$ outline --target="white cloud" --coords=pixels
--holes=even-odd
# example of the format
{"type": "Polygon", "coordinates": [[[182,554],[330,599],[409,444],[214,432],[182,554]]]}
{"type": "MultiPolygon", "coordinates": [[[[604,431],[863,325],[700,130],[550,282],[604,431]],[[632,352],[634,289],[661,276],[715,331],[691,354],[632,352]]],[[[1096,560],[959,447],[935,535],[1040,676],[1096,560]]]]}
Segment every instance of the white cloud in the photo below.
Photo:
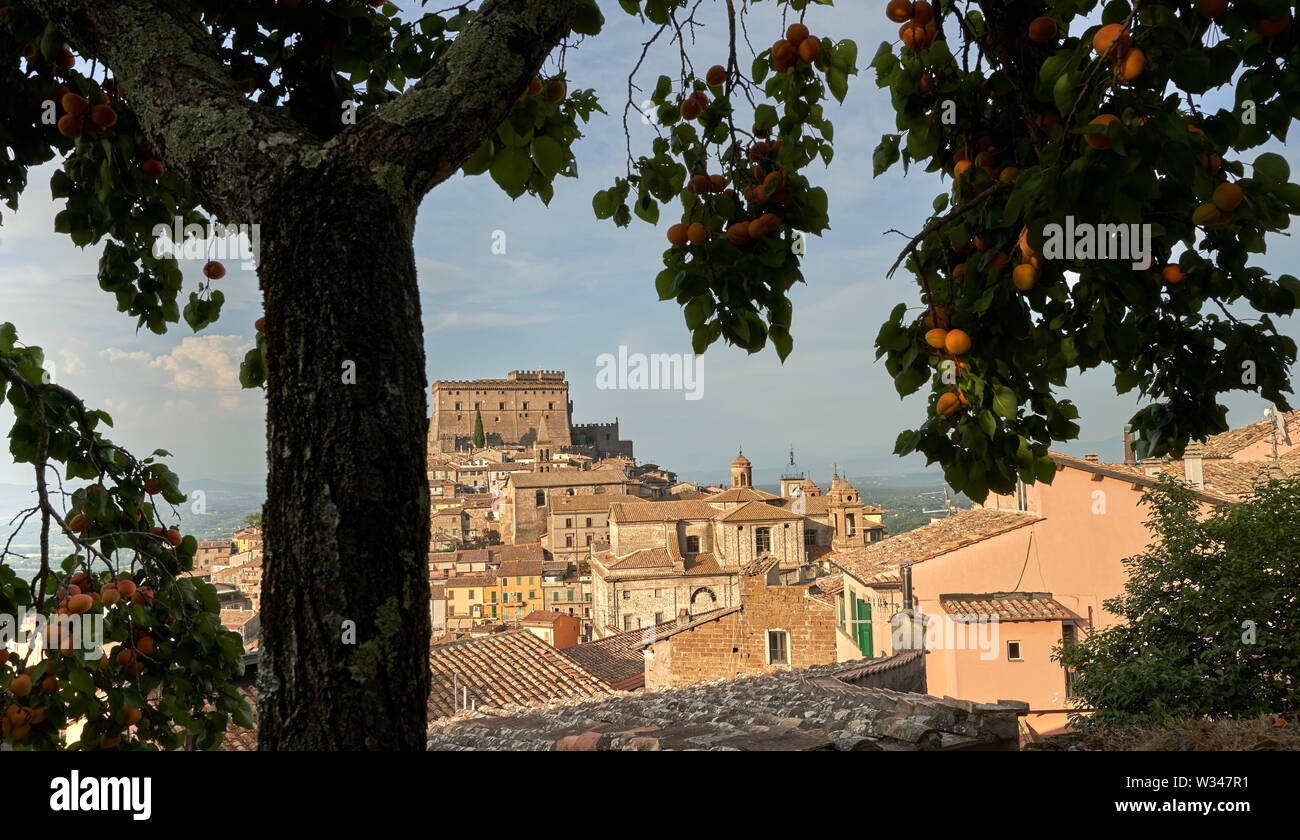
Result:
{"type": "Polygon", "coordinates": [[[163,369],[171,373],[170,387],[185,391],[240,389],[238,375],[240,362],[252,344],[242,337],[234,335],[203,335],[186,337],[167,354],[152,359],[149,363],[150,367],[163,369]]]}

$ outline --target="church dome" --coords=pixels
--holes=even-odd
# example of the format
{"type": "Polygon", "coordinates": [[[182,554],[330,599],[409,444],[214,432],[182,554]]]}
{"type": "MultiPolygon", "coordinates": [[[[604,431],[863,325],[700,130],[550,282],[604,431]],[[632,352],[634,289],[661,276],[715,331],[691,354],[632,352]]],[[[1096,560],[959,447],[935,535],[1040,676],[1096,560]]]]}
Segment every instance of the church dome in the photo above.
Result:
{"type": "Polygon", "coordinates": [[[732,467],[750,467],[751,463],[743,454],[743,452],[736,457],[731,464],[732,467]]]}

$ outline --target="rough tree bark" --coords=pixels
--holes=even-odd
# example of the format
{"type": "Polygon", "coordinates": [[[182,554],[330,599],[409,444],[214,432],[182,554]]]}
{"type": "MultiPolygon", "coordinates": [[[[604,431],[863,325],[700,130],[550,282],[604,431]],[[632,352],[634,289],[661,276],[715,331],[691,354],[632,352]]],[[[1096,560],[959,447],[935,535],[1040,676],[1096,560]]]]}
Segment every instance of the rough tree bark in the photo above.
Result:
{"type": "Polygon", "coordinates": [[[169,167],[193,182],[207,207],[229,223],[260,223],[263,250],[258,271],[267,321],[268,496],[266,502],[258,745],[264,749],[423,749],[425,744],[429,628],[427,566],[429,527],[426,470],[426,379],[413,243],[414,220],[420,199],[454,172],[497,126],[571,24],[577,0],[487,0],[433,69],[406,93],[361,123],[324,142],[282,115],[238,94],[201,28],[156,0],[31,0],[82,56],[98,58],[123,83],[151,143],[169,167]],[[354,622],[356,644],[346,644],[347,622],[354,622]]]}

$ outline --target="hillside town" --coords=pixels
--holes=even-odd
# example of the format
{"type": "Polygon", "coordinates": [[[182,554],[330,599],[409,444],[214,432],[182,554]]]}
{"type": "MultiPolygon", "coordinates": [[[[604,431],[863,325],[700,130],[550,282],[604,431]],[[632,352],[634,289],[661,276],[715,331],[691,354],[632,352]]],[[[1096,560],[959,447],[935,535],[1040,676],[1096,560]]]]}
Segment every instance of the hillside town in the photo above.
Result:
{"type": "MultiPolygon", "coordinates": [[[[632,441],[620,439],[618,423],[574,426],[563,372],[516,370],[503,379],[435,383],[429,435],[431,668],[431,749],[664,749],[694,746],[799,749],[1014,748],[1065,729],[1073,703],[1072,675],[1052,653],[1120,620],[1104,606],[1127,583],[1123,559],[1141,552],[1151,539],[1141,498],[1163,473],[1187,483],[1204,510],[1234,504],[1261,480],[1300,473],[1300,411],[1278,416],[1192,444],[1181,459],[1137,459],[1127,430],[1122,462],[1054,454],[1056,476],[900,534],[886,533],[882,511],[837,472],[823,486],[801,471],[791,450],[776,494],[753,486],[754,465],[741,451],[729,460],[725,484],[695,485],[656,463],[636,463],[632,441]],[[860,696],[871,721],[852,711],[823,719],[825,686],[860,696]],[[763,700],[777,686],[789,695],[778,710],[763,700]],[[712,708],[709,728],[682,710],[712,708]],[[626,731],[607,722],[627,719],[626,731]]],[[[194,572],[221,590],[223,625],[240,633],[255,654],[261,559],[260,533],[249,527],[226,541],[203,543],[194,572]]],[[[252,749],[256,734],[232,727],[228,748],[252,749]]]]}

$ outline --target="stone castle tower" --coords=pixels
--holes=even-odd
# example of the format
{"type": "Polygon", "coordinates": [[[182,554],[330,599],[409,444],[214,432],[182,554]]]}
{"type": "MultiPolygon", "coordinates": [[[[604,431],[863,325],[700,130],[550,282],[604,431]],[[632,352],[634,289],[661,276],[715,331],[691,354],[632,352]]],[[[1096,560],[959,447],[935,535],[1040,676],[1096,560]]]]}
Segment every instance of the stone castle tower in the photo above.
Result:
{"type": "Polygon", "coordinates": [[[744,456],[743,455],[743,450],[731,464],[731,488],[752,487],[752,466],[750,461],[744,456]]]}

